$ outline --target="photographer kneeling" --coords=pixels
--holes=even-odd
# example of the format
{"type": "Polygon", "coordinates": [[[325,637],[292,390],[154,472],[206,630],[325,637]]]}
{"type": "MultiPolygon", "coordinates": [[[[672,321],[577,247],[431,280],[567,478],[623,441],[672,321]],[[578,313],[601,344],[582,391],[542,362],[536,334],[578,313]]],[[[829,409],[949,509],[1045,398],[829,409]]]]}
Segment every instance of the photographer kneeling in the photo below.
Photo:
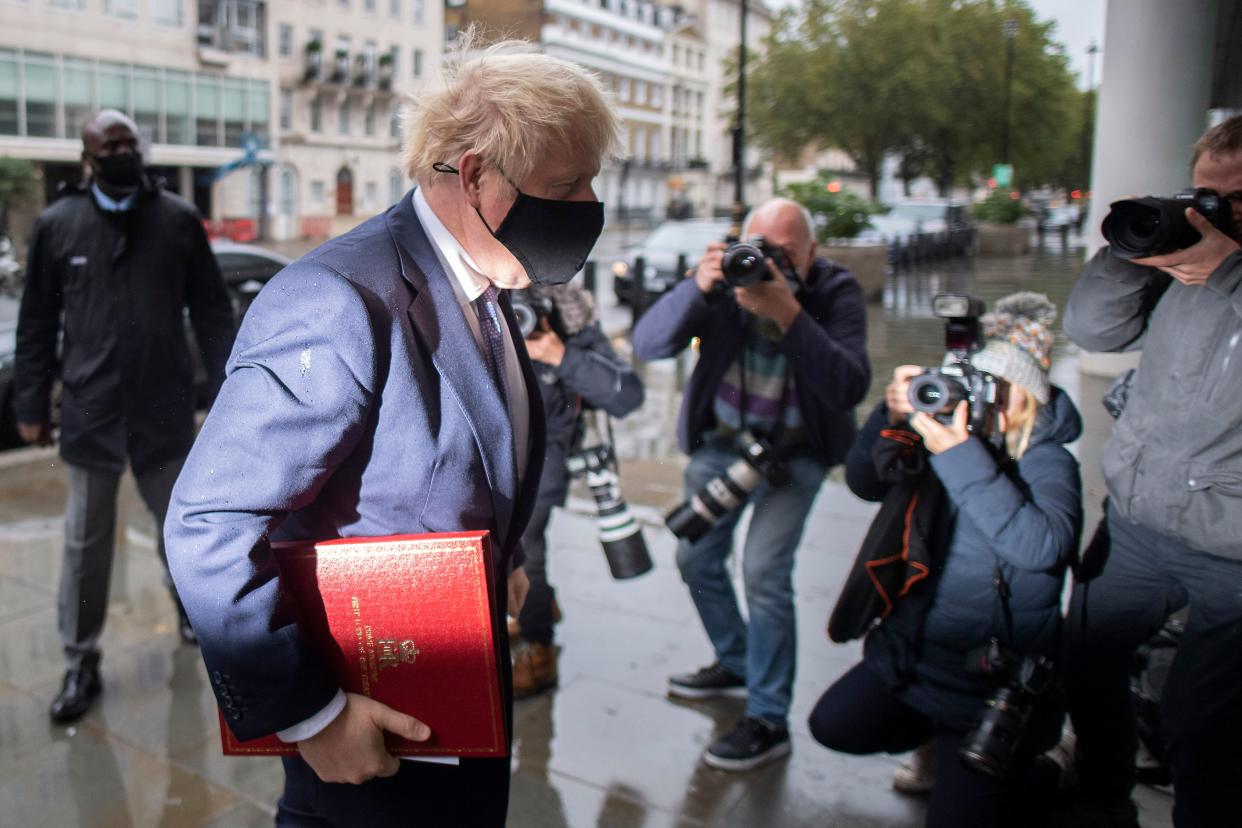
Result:
{"type": "Polygon", "coordinates": [[[852,754],[902,753],[935,739],[937,771],[926,820],[928,826],[1009,826],[1021,824],[1029,806],[1025,779],[1035,757],[1058,741],[1061,717],[1050,658],[1058,652],[1061,620],[1059,602],[1066,568],[1078,545],[1082,516],[1078,463],[1063,445],[1078,438],[1082,420],[1068,395],[1048,382],[1055,307],[1042,295],[1022,292],[999,302],[996,313],[981,317],[987,344],[972,354],[960,352],[997,399],[983,411],[966,401],[935,417],[914,409],[909,399],[910,384],[923,368],[899,366],[882,401],[864,426],[847,459],[847,484],[862,499],[886,502],[866,539],[864,584],[887,561],[906,568],[878,614],[882,621],[868,628],[875,615],[856,619],[853,631],[835,641],[866,634],[863,660],[824,692],[809,718],[812,735],[828,748],[852,754]]]}

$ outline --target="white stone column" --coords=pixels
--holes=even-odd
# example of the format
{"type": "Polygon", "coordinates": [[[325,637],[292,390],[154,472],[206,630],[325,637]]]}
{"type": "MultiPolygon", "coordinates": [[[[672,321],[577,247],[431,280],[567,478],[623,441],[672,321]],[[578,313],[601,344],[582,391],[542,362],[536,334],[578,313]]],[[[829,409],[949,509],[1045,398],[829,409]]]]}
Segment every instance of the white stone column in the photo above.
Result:
{"type": "MultiPolygon", "coordinates": [[[[1099,227],[1112,201],[1132,195],[1167,195],[1189,186],[1191,149],[1207,126],[1217,0],[1110,0],[1106,12],[1102,75],[1096,121],[1092,169],[1092,198],[1088,219],[1088,256],[1105,243],[1099,227]]],[[[1080,366],[1082,372],[1112,375],[1133,362],[1133,357],[1084,353],[1080,366]]]]}

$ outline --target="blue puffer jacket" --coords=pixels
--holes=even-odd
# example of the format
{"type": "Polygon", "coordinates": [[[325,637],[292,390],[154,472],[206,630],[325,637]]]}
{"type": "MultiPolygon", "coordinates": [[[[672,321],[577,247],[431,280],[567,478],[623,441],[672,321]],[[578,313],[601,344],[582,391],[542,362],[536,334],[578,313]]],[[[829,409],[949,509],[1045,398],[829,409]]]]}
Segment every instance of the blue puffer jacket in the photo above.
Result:
{"type": "MultiPolygon", "coordinates": [[[[969,728],[983,700],[998,686],[988,678],[966,675],[966,655],[995,636],[1006,642],[1007,632],[996,603],[993,580],[998,559],[1011,592],[1009,603],[1014,622],[1011,648],[1019,652],[1056,655],[1060,617],[1059,603],[1066,567],[1078,546],[1082,521],[1081,485],[1077,461],[1062,445],[1076,440],[1083,430],[1080,415],[1066,393],[1055,386],[1049,405],[1042,407],[1027,451],[1020,460],[999,465],[983,442],[973,439],[931,458],[931,466],[945,488],[947,507],[944,519],[953,521],[947,552],[933,551],[941,566],[934,583],[935,597],[924,614],[914,609],[918,602],[898,602],[891,615],[867,635],[864,660],[906,704],[956,729],[969,728]]],[[[888,410],[881,404],[866,423],[847,459],[847,481],[855,494],[869,500],[881,500],[887,487],[877,480],[870,449],[888,422],[888,410]]],[[[1056,731],[1052,717],[1046,717],[1038,742],[1055,741],[1056,731]]]]}

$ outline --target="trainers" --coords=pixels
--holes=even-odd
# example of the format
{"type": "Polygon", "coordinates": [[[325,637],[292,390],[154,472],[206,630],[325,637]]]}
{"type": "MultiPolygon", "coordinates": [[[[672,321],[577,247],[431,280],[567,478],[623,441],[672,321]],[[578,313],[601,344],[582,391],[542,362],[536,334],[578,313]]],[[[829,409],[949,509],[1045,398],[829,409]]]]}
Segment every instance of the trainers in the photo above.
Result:
{"type": "Polygon", "coordinates": [[[556,686],[558,681],[558,654],[555,646],[529,642],[515,651],[512,669],[513,691],[514,698],[519,700],[537,695],[556,686]]]}
{"type": "Polygon", "coordinates": [[[675,675],[668,679],[668,695],[686,699],[703,699],[717,697],[745,698],[747,694],[746,682],[744,678],[725,668],[718,662],[692,673],[675,675]]]}
{"type": "Polygon", "coordinates": [[[900,793],[914,795],[928,794],[934,786],[936,777],[936,743],[932,741],[919,747],[894,771],[891,781],[892,788],[900,793]]]}
{"type": "Polygon", "coordinates": [[[715,740],[706,750],[703,755],[704,762],[714,768],[730,771],[747,771],[788,755],[792,749],[787,728],[770,723],[763,719],[747,716],[742,719],[733,731],[715,740]]]}

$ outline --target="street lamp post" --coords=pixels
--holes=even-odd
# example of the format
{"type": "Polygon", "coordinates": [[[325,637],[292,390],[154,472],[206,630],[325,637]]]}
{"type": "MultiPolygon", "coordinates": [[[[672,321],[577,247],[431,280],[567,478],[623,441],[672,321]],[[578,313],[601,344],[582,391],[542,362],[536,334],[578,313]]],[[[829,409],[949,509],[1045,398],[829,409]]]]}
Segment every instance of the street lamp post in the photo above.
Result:
{"type": "Polygon", "coordinates": [[[733,131],[734,197],[731,213],[732,231],[733,235],[740,235],[745,208],[744,203],[745,143],[744,139],[746,96],[747,35],[748,0],[740,0],[740,39],[738,71],[736,120],[733,131]]]}
{"type": "Polygon", "coordinates": [[[1004,76],[1004,91],[1001,158],[1002,163],[1010,164],[1010,154],[1011,97],[1014,54],[1014,43],[1018,29],[1018,22],[1013,19],[1007,19],[1003,25],[1003,32],[1006,42],[1006,56],[1004,76]]]}

